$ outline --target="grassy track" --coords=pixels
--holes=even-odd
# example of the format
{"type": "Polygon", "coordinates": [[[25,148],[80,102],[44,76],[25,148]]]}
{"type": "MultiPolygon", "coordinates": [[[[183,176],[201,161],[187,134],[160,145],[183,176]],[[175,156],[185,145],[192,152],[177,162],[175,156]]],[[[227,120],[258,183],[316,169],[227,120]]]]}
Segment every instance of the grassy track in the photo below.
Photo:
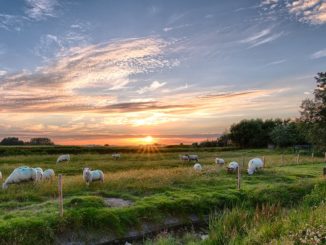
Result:
{"type": "Polygon", "coordinates": [[[122,234],[131,227],[136,227],[143,222],[152,221],[158,222],[167,215],[186,217],[190,214],[208,214],[212,212],[241,205],[249,208],[264,203],[278,203],[282,206],[287,207],[298,204],[304,196],[311,192],[314,185],[321,181],[322,158],[315,158],[314,162],[309,156],[301,157],[299,165],[296,161],[296,156],[292,154],[284,155],[282,164],[281,155],[274,152],[261,150],[216,152],[200,150],[200,163],[204,165],[204,170],[199,173],[193,171],[192,164],[180,162],[178,157],[181,152],[162,152],[150,153],[144,152],[123,154],[122,159],[116,161],[112,159],[110,154],[84,154],[72,155],[71,163],[55,164],[56,155],[25,155],[0,157],[0,170],[6,178],[15,167],[25,165],[33,167],[52,168],[58,173],[63,173],[63,185],[65,215],[63,219],[58,218],[57,200],[57,180],[48,183],[30,184],[11,186],[5,191],[0,191],[0,244],[22,243],[29,244],[54,243],[58,235],[71,231],[87,230],[88,232],[109,231],[118,234],[122,234]],[[225,169],[215,166],[214,161],[215,156],[223,157],[227,162],[235,160],[241,163],[244,157],[246,163],[251,157],[265,156],[266,166],[265,170],[252,176],[247,176],[243,169],[242,188],[240,192],[236,190],[236,180],[235,175],[226,174],[225,169]],[[86,166],[105,171],[105,184],[93,183],[90,187],[86,187],[82,179],[82,169],[86,166]],[[108,208],[104,200],[108,197],[120,197],[134,201],[133,206],[126,208],[108,208]]]}

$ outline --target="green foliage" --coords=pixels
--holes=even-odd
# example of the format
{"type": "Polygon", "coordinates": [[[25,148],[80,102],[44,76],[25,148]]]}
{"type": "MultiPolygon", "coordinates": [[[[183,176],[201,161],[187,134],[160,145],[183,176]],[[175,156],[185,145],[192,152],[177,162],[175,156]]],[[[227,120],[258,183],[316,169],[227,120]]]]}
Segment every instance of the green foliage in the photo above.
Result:
{"type": "Polygon", "coordinates": [[[25,143],[21,140],[18,139],[20,138],[14,137],[6,137],[8,138],[3,138],[0,143],[0,145],[22,145],[25,143]]]}
{"type": "Polygon", "coordinates": [[[285,147],[294,145],[299,144],[304,144],[306,143],[305,138],[300,129],[300,126],[298,122],[294,122],[284,121],[282,124],[276,125],[272,131],[271,130],[270,136],[273,143],[280,147],[285,147]]]}
{"type": "Polygon", "coordinates": [[[322,72],[317,74],[315,78],[318,87],[314,91],[314,99],[306,99],[302,101],[301,108],[301,118],[300,116],[301,121],[305,123],[306,134],[311,143],[315,144],[317,146],[322,149],[326,149],[326,72],[322,72]]]}
{"type": "Polygon", "coordinates": [[[230,129],[230,137],[233,143],[243,148],[266,147],[271,142],[270,134],[274,127],[282,123],[280,119],[273,120],[273,119],[263,121],[262,119],[253,119],[249,120],[243,120],[237,124],[233,124],[230,129]]]}

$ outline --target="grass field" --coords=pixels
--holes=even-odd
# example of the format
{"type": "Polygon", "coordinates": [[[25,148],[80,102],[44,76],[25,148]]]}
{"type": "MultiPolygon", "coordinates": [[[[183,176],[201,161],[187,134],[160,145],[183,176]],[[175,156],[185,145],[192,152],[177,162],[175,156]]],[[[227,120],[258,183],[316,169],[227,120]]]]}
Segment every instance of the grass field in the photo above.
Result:
{"type": "MultiPolygon", "coordinates": [[[[57,179],[51,182],[11,186],[5,191],[0,191],[0,244],[46,244],[57,243],[68,237],[93,242],[104,234],[114,234],[121,237],[131,228],[136,229],[146,222],[159,223],[167,217],[179,217],[186,220],[189,215],[195,214],[201,217],[211,214],[209,229],[210,238],[204,242],[214,244],[227,244],[233,241],[232,232],[242,241],[258,241],[269,242],[276,238],[281,240],[281,232],[276,236],[265,236],[263,240],[245,234],[250,233],[250,229],[258,229],[259,221],[251,222],[257,213],[265,213],[255,209],[267,204],[274,216],[282,216],[283,212],[295,216],[293,209],[299,207],[307,196],[311,195],[315,185],[323,185],[322,169],[325,165],[322,157],[300,156],[299,165],[295,154],[284,154],[282,161],[281,153],[267,150],[225,151],[202,150],[198,151],[200,162],[204,167],[202,172],[195,172],[192,168],[193,164],[180,162],[179,155],[183,152],[160,150],[152,152],[144,150],[132,153],[123,153],[121,159],[113,160],[110,154],[73,154],[70,163],[55,164],[57,155],[40,154],[4,156],[0,158],[0,169],[5,179],[16,167],[25,165],[33,167],[53,168],[57,174],[63,173],[64,217],[60,218],[58,214],[57,191],[57,179]],[[245,165],[242,172],[241,191],[236,190],[236,175],[226,174],[225,167],[220,168],[213,163],[216,156],[223,157],[227,162],[234,160],[246,164],[251,157],[265,157],[266,169],[252,176],[245,174],[245,165]],[[82,168],[87,166],[96,169],[101,169],[105,174],[105,183],[92,183],[88,188],[82,180],[82,168]],[[217,236],[226,223],[233,219],[242,220],[247,227],[247,233],[243,231],[223,231],[231,237],[217,236]],[[118,208],[109,208],[104,200],[110,196],[134,201],[130,207],[118,208]],[[240,216],[244,213],[245,217],[240,216]]],[[[170,244],[197,244],[199,241],[189,235],[187,242],[173,237],[159,237],[145,243],[170,244]]],[[[318,202],[314,210],[316,217],[326,209],[318,202]]],[[[285,221],[281,224],[291,226],[290,221],[285,221]]],[[[267,222],[275,222],[272,218],[267,222]]]]}

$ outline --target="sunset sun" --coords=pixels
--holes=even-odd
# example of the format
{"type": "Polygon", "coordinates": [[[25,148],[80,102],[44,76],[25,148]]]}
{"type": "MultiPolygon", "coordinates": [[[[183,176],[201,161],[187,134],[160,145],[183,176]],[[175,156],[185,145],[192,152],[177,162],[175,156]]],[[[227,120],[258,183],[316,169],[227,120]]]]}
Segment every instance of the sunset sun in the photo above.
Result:
{"type": "Polygon", "coordinates": [[[154,138],[151,136],[147,136],[141,139],[143,143],[150,144],[154,143],[154,138]]]}

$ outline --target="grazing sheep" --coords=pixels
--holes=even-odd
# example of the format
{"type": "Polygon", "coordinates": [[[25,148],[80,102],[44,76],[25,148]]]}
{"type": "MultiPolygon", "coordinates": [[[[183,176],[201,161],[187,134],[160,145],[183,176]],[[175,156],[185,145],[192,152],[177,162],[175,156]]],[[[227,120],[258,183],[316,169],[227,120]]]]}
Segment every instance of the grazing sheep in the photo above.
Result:
{"type": "Polygon", "coordinates": [[[113,153],[112,156],[113,159],[116,160],[121,158],[121,154],[119,153],[113,153]]]}
{"type": "Polygon", "coordinates": [[[215,161],[216,164],[219,165],[224,165],[225,163],[224,159],[220,158],[216,158],[215,161]]]}
{"type": "Polygon", "coordinates": [[[251,159],[248,164],[248,169],[247,171],[249,175],[251,175],[259,169],[263,168],[264,163],[263,163],[262,159],[258,158],[253,158],[255,159],[251,159]]]}
{"type": "Polygon", "coordinates": [[[70,155],[68,154],[64,154],[66,155],[60,155],[57,159],[56,163],[58,163],[66,161],[70,161],[70,155]]]}
{"type": "Polygon", "coordinates": [[[52,179],[55,175],[55,173],[53,169],[48,169],[44,171],[43,174],[43,179],[46,180],[52,180],[52,179]]]}
{"type": "Polygon", "coordinates": [[[37,168],[33,168],[37,171],[37,176],[36,181],[39,181],[43,179],[43,172],[42,168],[38,167],[37,168]]]}
{"type": "Polygon", "coordinates": [[[239,164],[237,162],[233,161],[231,162],[230,162],[227,168],[227,171],[230,173],[234,172],[239,168],[239,164]]]}
{"type": "Polygon", "coordinates": [[[200,163],[195,163],[197,164],[194,164],[193,168],[195,169],[193,170],[200,171],[202,170],[202,167],[200,163]]]}
{"type": "Polygon", "coordinates": [[[188,162],[193,161],[198,161],[199,157],[198,159],[198,155],[192,155],[187,154],[180,156],[180,159],[183,161],[190,161],[188,162]]]}
{"type": "Polygon", "coordinates": [[[18,183],[24,182],[37,181],[40,176],[38,173],[38,171],[36,169],[25,166],[17,168],[9,175],[9,176],[5,181],[2,186],[3,189],[7,189],[8,187],[8,185],[18,183]]]}
{"type": "Polygon", "coordinates": [[[189,156],[187,155],[180,155],[180,160],[183,161],[189,161],[189,156]]]}
{"type": "Polygon", "coordinates": [[[83,177],[87,185],[88,185],[92,182],[97,181],[101,181],[103,184],[104,180],[104,175],[102,171],[100,170],[93,170],[93,171],[89,168],[84,168],[83,171],[83,177]]]}
{"type": "Polygon", "coordinates": [[[198,155],[188,155],[189,159],[189,161],[198,161],[199,160],[198,155]]]}

